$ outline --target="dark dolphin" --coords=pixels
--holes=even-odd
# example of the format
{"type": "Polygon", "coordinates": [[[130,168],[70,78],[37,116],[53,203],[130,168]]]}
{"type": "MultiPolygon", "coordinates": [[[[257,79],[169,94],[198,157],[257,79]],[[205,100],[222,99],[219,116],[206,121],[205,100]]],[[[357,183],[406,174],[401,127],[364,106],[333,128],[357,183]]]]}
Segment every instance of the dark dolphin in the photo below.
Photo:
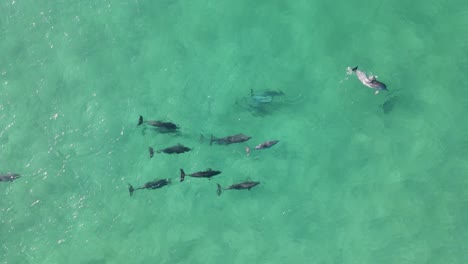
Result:
{"type": "Polygon", "coordinates": [[[180,169],[180,182],[184,181],[185,176],[188,176],[200,178],[210,178],[221,173],[221,171],[213,170],[210,168],[205,171],[201,171],[189,174],[185,174],[184,170],[182,169],[180,169]]]}
{"type": "Polygon", "coordinates": [[[218,197],[222,192],[222,190],[238,190],[247,189],[249,190],[254,187],[261,183],[260,182],[246,181],[247,182],[237,183],[239,184],[234,184],[228,187],[223,189],[220,184],[217,184],[217,191],[218,197]]]}
{"type": "Polygon", "coordinates": [[[252,138],[243,134],[236,134],[236,135],[224,137],[222,138],[215,138],[213,135],[211,136],[210,145],[214,142],[221,145],[227,145],[235,143],[239,143],[244,142],[252,138]]]}
{"type": "Polygon", "coordinates": [[[161,152],[169,154],[178,154],[186,152],[191,151],[191,149],[180,144],[173,146],[163,149],[157,151],[157,153],[161,153],[161,152]]]}
{"type": "Polygon", "coordinates": [[[12,173],[8,173],[6,174],[0,175],[0,182],[4,181],[8,181],[11,182],[21,177],[21,175],[20,174],[12,173]]]}
{"type": "Polygon", "coordinates": [[[149,151],[150,159],[154,156],[154,149],[151,147],[148,148],[149,151]]]}
{"type": "Polygon", "coordinates": [[[136,190],[145,189],[157,189],[165,186],[170,184],[171,183],[171,179],[158,179],[160,180],[156,180],[149,182],[145,183],[142,187],[134,188],[131,184],[127,184],[129,185],[129,190],[130,196],[134,194],[132,193],[136,190]]]}
{"type": "Polygon", "coordinates": [[[162,129],[161,132],[176,132],[177,128],[178,129],[180,128],[175,124],[171,122],[160,121],[152,120],[147,121],[143,121],[143,117],[140,115],[138,123],[138,126],[144,123],[145,123],[148,125],[162,129]]]}
{"type": "Polygon", "coordinates": [[[375,90],[375,94],[377,94],[382,90],[388,91],[388,90],[385,84],[379,81],[378,81],[376,76],[371,76],[367,77],[366,73],[360,70],[358,70],[358,66],[355,67],[350,70],[355,73],[360,81],[360,82],[366,86],[375,90]]]}

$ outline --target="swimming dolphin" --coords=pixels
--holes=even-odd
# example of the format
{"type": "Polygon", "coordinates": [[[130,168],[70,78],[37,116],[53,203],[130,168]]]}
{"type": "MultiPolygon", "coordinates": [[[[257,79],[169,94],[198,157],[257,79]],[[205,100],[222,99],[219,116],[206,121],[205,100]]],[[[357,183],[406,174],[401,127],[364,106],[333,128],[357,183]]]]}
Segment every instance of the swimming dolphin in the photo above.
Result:
{"type": "Polygon", "coordinates": [[[211,168],[210,168],[205,171],[201,171],[189,174],[185,174],[184,170],[182,169],[180,169],[180,182],[184,181],[185,176],[188,176],[200,178],[210,178],[221,173],[221,171],[212,170],[211,168]]]}
{"type": "Polygon", "coordinates": [[[0,175],[0,182],[5,181],[9,181],[11,182],[21,177],[21,175],[16,173],[6,173],[8,174],[4,174],[0,175]]]}
{"type": "Polygon", "coordinates": [[[143,121],[143,118],[140,114],[138,122],[138,126],[139,126],[144,123],[145,123],[148,125],[162,129],[161,133],[162,132],[176,132],[177,128],[178,129],[180,128],[175,124],[171,122],[159,121],[153,120],[143,121]]]}
{"type": "Polygon", "coordinates": [[[246,181],[247,182],[237,183],[239,184],[234,184],[228,187],[223,189],[220,184],[217,184],[217,191],[218,197],[222,192],[222,190],[238,190],[247,189],[249,190],[254,187],[261,183],[260,182],[246,181]]]}
{"type": "Polygon", "coordinates": [[[236,134],[236,135],[224,137],[222,138],[215,138],[212,134],[211,136],[210,145],[214,142],[221,145],[228,145],[234,143],[239,143],[244,142],[252,138],[251,137],[241,134],[236,134]]]}
{"type": "Polygon", "coordinates": [[[136,190],[145,189],[157,189],[165,186],[170,184],[171,183],[171,179],[158,179],[160,180],[156,180],[149,182],[145,183],[142,187],[134,188],[131,184],[127,184],[129,185],[129,190],[130,196],[132,196],[134,191],[136,190]]]}
{"type": "MultiPolygon", "coordinates": [[[[272,147],[273,146],[279,142],[279,140],[274,140],[270,141],[267,141],[256,146],[255,149],[256,150],[260,150],[272,147]]],[[[250,148],[248,147],[245,148],[247,155],[247,157],[250,153],[250,148]]]]}
{"type": "Polygon", "coordinates": [[[374,94],[376,95],[382,90],[386,90],[387,92],[387,88],[385,84],[377,80],[377,76],[372,76],[367,77],[366,73],[360,70],[358,70],[358,66],[357,66],[353,68],[348,67],[348,72],[352,72],[356,73],[357,76],[361,83],[368,87],[373,89],[375,90],[374,94]]]}
{"type": "Polygon", "coordinates": [[[254,92],[253,88],[252,90],[251,88],[251,98],[253,103],[257,105],[267,104],[272,102],[275,96],[284,96],[284,94],[282,91],[266,90],[258,92],[254,92]]]}
{"type": "Polygon", "coordinates": [[[178,154],[186,152],[191,151],[191,149],[180,144],[177,144],[177,145],[163,149],[156,151],[157,153],[161,153],[161,152],[169,154],[178,154]]]}

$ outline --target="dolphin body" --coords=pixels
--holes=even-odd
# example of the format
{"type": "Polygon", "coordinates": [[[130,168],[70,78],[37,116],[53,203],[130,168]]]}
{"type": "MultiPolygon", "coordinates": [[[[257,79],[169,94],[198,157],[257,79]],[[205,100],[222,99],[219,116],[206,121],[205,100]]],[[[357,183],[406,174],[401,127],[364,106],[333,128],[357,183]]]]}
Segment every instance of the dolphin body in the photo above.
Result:
{"type": "Polygon", "coordinates": [[[176,132],[179,127],[175,124],[171,122],[161,121],[154,120],[150,120],[144,121],[142,116],[140,114],[138,122],[138,126],[142,125],[144,123],[150,126],[152,126],[158,128],[160,132],[167,133],[176,132]]]}
{"type": "Polygon", "coordinates": [[[0,175],[0,182],[5,181],[5,182],[7,181],[11,182],[21,177],[21,175],[16,173],[6,173],[8,174],[4,174],[0,175]]]}
{"type": "Polygon", "coordinates": [[[221,173],[221,171],[213,170],[210,168],[204,171],[201,171],[189,174],[185,174],[184,170],[182,169],[180,169],[180,182],[184,181],[184,178],[187,176],[199,178],[210,178],[217,175],[221,173]]]}
{"type": "Polygon", "coordinates": [[[245,189],[249,190],[254,187],[261,183],[260,182],[246,181],[247,182],[237,183],[239,184],[234,184],[228,187],[223,189],[220,184],[217,184],[217,193],[218,197],[220,194],[221,196],[222,190],[241,190],[245,189]]]}
{"type": "Polygon", "coordinates": [[[130,196],[132,196],[134,191],[136,190],[145,189],[156,189],[161,188],[171,183],[171,180],[169,179],[158,179],[160,180],[156,180],[145,183],[143,186],[136,188],[134,188],[130,183],[129,186],[129,190],[130,196]]]}
{"type": "Polygon", "coordinates": [[[221,138],[215,138],[213,135],[211,136],[210,145],[214,142],[221,145],[227,145],[235,143],[239,143],[244,142],[252,138],[243,134],[237,134],[235,135],[229,136],[221,138]]]}
{"type": "MultiPolygon", "coordinates": [[[[177,145],[169,147],[164,149],[158,150],[155,152],[159,153],[174,154],[178,154],[186,152],[191,151],[191,149],[180,144],[177,144],[177,145]]],[[[149,149],[150,153],[150,158],[151,156],[151,149],[149,149]]],[[[154,154],[154,149],[153,152],[154,154]]]]}
{"type": "Polygon", "coordinates": [[[377,76],[370,75],[369,78],[366,74],[366,73],[358,69],[358,66],[357,66],[353,68],[348,67],[348,73],[350,71],[356,73],[356,74],[361,83],[368,87],[373,89],[375,90],[374,94],[376,95],[381,91],[383,90],[388,91],[388,90],[385,84],[377,80],[377,76]]]}

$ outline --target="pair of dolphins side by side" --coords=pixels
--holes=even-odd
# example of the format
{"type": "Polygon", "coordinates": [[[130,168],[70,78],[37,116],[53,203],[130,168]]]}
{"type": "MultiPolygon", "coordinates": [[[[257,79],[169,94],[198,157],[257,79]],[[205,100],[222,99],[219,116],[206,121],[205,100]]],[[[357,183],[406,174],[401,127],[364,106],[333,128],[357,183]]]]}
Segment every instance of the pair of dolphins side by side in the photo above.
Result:
{"type": "MultiPolygon", "coordinates": [[[[146,189],[156,189],[161,188],[172,183],[172,179],[157,179],[146,183],[142,186],[137,188],[134,188],[131,184],[127,184],[129,185],[129,191],[131,196],[135,190],[146,189]]],[[[217,175],[221,173],[221,171],[214,170],[210,169],[189,174],[185,174],[184,170],[180,168],[180,182],[183,182],[186,176],[194,177],[199,178],[210,178],[217,175]]]]}

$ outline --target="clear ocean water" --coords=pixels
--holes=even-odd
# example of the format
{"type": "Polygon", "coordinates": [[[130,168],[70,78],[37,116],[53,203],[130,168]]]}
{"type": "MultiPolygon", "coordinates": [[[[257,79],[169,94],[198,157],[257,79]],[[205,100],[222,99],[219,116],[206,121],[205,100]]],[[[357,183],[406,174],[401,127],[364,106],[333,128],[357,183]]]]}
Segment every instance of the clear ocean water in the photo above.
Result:
{"type": "Polygon", "coordinates": [[[468,263],[468,126],[466,116],[468,106],[466,78],[468,66],[468,2],[460,0],[446,1],[290,1],[110,0],[55,1],[9,0],[0,2],[0,173],[17,172],[23,176],[13,182],[0,182],[0,263],[85,263],[90,264],[113,263],[240,263],[383,263],[468,263]],[[375,95],[354,77],[346,75],[347,66],[357,66],[387,84],[389,91],[375,95]],[[161,133],[136,125],[140,114],[146,119],[172,121],[180,125],[180,134],[161,133]],[[227,146],[209,145],[210,134],[221,137],[241,133],[253,137],[249,141],[227,146]],[[172,185],[156,190],[138,190],[130,197],[127,185],[141,186],[150,180],[172,178],[172,185]],[[268,88],[285,94],[262,106],[251,103],[251,88],[255,94],[268,88]],[[223,172],[211,179],[188,178],[182,183],[178,181],[180,167],[189,173],[212,168],[223,172]],[[147,147],[159,149],[180,143],[194,149],[179,155],[157,154],[150,160],[147,147]],[[216,196],[216,183],[224,187],[248,180],[262,182],[251,190],[230,190],[216,196]],[[273,139],[281,141],[271,148],[246,155],[245,149],[273,139]]]}

